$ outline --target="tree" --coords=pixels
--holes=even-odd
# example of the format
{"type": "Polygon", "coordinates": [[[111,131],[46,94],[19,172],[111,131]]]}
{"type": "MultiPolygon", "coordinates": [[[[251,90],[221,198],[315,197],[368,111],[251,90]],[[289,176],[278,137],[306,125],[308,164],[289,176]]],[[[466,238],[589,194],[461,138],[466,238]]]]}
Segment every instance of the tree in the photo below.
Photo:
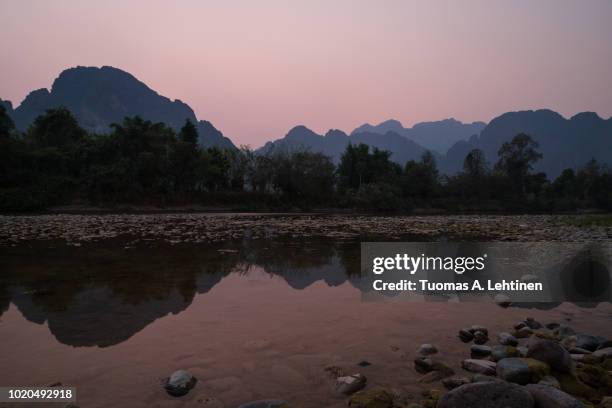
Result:
{"type": "Polygon", "coordinates": [[[464,174],[473,179],[477,179],[482,177],[486,175],[488,171],[486,160],[483,152],[479,149],[472,149],[466,156],[464,160],[463,166],[463,170],[464,174]]]}
{"type": "Polygon", "coordinates": [[[65,150],[73,147],[78,143],[85,139],[86,133],[79,125],[76,119],[68,109],[62,107],[47,110],[46,113],[36,118],[33,123],[28,132],[28,139],[34,143],[37,147],[46,148],[56,148],[65,150]]]}
{"type": "Polygon", "coordinates": [[[402,179],[402,190],[404,196],[423,198],[431,198],[439,194],[440,186],[440,179],[435,158],[431,152],[427,151],[422,156],[420,162],[412,160],[407,162],[404,168],[402,179]]]}
{"type": "Polygon", "coordinates": [[[194,146],[198,145],[198,132],[196,126],[190,121],[192,120],[187,119],[184,125],[181,129],[179,133],[179,140],[183,142],[188,143],[194,146]]]}
{"type": "Polygon", "coordinates": [[[513,138],[510,142],[505,142],[498,151],[498,161],[495,168],[511,179],[517,191],[524,196],[526,192],[526,180],[535,163],[542,158],[542,154],[537,151],[538,143],[533,140],[528,134],[520,133],[513,138]]]}
{"type": "Polygon", "coordinates": [[[368,145],[364,144],[360,144],[356,146],[349,144],[342,155],[338,171],[340,187],[343,190],[349,189],[358,190],[363,183],[392,183],[396,181],[401,172],[401,167],[390,160],[391,152],[381,150],[374,148],[371,153],[368,145]]]}
{"type": "Polygon", "coordinates": [[[0,104],[0,140],[10,137],[10,136],[15,129],[14,123],[12,119],[9,115],[5,107],[0,104]]]}

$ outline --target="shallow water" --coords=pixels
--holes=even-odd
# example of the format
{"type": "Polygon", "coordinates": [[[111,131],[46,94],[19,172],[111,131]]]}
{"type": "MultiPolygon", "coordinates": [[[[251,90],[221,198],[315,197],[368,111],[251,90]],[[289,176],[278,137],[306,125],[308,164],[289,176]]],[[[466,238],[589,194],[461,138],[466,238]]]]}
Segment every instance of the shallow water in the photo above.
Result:
{"type": "Polygon", "coordinates": [[[502,309],[495,304],[397,301],[364,302],[359,274],[359,242],[324,239],[296,240],[245,240],[211,244],[181,244],[173,246],[151,241],[126,249],[124,242],[118,239],[75,247],[52,241],[30,242],[0,249],[0,368],[0,386],[44,385],[56,382],[76,387],[80,407],[175,407],[208,406],[201,401],[212,397],[228,408],[247,401],[265,398],[283,398],[296,407],[346,406],[346,400],[335,397],[323,369],[329,365],[341,366],[349,373],[360,372],[368,376],[368,387],[381,386],[399,391],[418,402],[421,390],[441,387],[439,383],[420,385],[412,363],[420,343],[433,342],[441,351],[439,359],[459,372],[461,359],[468,358],[469,346],[460,342],[455,335],[460,328],[478,323],[488,327],[492,338],[529,315],[543,322],[564,322],[578,331],[612,337],[612,305],[602,304],[586,308],[567,303],[539,309],[512,308],[502,309]],[[170,398],[160,386],[160,379],[179,369],[188,369],[200,380],[186,397],[170,398]],[[356,365],[364,359],[372,364],[366,368],[356,365]]]}

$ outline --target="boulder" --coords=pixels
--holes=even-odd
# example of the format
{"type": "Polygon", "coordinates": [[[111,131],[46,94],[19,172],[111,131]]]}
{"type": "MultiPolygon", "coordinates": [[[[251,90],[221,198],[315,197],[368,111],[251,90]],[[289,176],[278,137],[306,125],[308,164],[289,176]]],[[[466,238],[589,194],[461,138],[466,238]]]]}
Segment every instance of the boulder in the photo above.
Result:
{"type": "Polygon", "coordinates": [[[434,345],[430,344],[423,344],[419,347],[418,352],[418,354],[422,356],[426,356],[430,355],[435,354],[439,351],[437,349],[434,345]]]}
{"type": "Polygon", "coordinates": [[[358,373],[352,375],[340,377],[336,378],[335,389],[335,393],[338,395],[344,395],[348,396],[364,388],[368,379],[363,375],[358,373]]]}
{"type": "Polygon", "coordinates": [[[536,384],[530,384],[526,386],[527,391],[531,394],[537,408],[583,408],[584,406],[581,402],[572,396],[556,388],[544,385],[536,384]]]}
{"type": "Polygon", "coordinates": [[[482,382],[463,385],[450,391],[446,394],[442,396],[438,403],[437,408],[497,408],[501,407],[508,408],[530,408],[534,407],[534,400],[530,393],[524,388],[514,384],[497,381],[492,382],[482,382]]]}
{"type": "Polygon", "coordinates": [[[547,364],[540,361],[528,358],[508,358],[498,361],[496,369],[497,377],[505,381],[523,385],[531,383],[537,383],[545,377],[550,374],[550,368],[547,364]]]}
{"type": "Polygon", "coordinates": [[[374,390],[362,391],[358,392],[352,396],[348,403],[348,407],[359,408],[393,408],[393,397],[390,393],[385,390],[380,389],[378,390],[374,390]]]}
{"type": "Polygon", "coordinates": [[[548,375],[541,379],[537,384],[544,385],[560,389],[560,384],[556,378],[552,376],[548,375]]]}
{"type": "Polygon", "coordinates": [[[527,338],[531,336],[533,334],[533,330],[530,328],[526,326],[516,330],[514,334],[515,337],[519,339],[523,338],[527,338]]]}
{"type": "Polygon", "coordinates": [[[492,351],[491,347],[482,345],[473,345],[470,347],[471,357],[476,359],[488,357],[491,353],[492,351]]]}
{"type": "Polygon", "coordinates": [[[496,375],[496,363],[491,361],[475,359],[467,359],[462,362],[462,368],[467,371],[480,374],[491,375],[496,375]]]}
{"type": "Polygon", "coordinates": [[[576,342],[575,347],[582,349],[585,349],[592,352],[596,350],[599,346],[605,339],[595,336],[583,334],[578,334],[576,337],[576,342]]]}
{"type": "Polygon", "coordinates": [[[519,350],[517,348],[510,346],[497,345],[492,347],[491,354],[491,360],[496,362],[505,358],[516,357],[521,357],[519,350]]]}
{"type": "Polygon", "coordinates": [[[473,340],[474,338],[474,336],[472,332],[468,329],[464,329],[466,328],[460,330],[458,336],[462,342],[467,343],[473,340]]]}
{"type": "Polygon", "coordinates": [[[509,333],[505,332],[502,332],[498,334],[498,340],[499,344],[506,346],[511,346],[516,347],[518,344],[518,340],[513,336],[509,333]]]}
{"type": "Polygon", "coordinates": [[[561,372],[571,372],[573,367],[573,362],[569,353],[560,345],[554,341],[546,340],[538,340],[530,344],[527,354],[528,357],[541,361],[549,365],[554,370],[561,372]]]}
{"type": "Polygon", "coordinates": [[[606,347],[608,348],[604,348],[596,350],[593,354],[596,357],[601,358],[604,360],[611,358],[612,358],[612,347],[606,347]]]}
{"type": "MultiPolygon", "coordinates": [[[[446,389],[451,390],[460,386],[471,383],[472,382],[469,378],[461,376],[454,376],[456,377],[451,377],[443,379],[442,383],[446,389]]],[[[489,378],[491,377],[486,377],[489,378]]]]}
{"type": "Polygon", "coordinates": [[[179,370],[174,372],[171,376],[163,380],[163,385],[168,394],[175,396],[182,396],[187,394],[196,384],[197,380],[192,374],[187,371],[183,370],[179,370]]]}

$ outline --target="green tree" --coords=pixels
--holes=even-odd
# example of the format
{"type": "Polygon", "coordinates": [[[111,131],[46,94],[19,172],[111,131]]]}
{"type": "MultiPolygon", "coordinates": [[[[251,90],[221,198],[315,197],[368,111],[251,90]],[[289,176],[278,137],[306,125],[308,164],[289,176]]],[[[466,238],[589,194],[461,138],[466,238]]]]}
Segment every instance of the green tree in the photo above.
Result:
{"type": "Polygon", "coordinates": [[[46,111],[46,113],[36,118],[33,123],[28,132],[28,139],[38,147],[45,148],[56,148],[64,150],[72,148],[85,139],[86,133],[79,125],[76,119],[68,109],[64,108],[54,108],[46,111]]]}
{"type": "Polygon", "coordinates": [[[472,149],[466,156],[463,163],[463,171],[465,175],[473,179],[478,179],[484,177],[488,172],[487,163],[483,152],[479,149],[472,149]]]}

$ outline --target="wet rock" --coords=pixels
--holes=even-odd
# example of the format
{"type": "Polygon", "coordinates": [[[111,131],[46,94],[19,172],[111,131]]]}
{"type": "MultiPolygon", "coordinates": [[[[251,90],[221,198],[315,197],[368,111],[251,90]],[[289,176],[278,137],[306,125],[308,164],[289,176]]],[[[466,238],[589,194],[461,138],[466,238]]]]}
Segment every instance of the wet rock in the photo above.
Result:
{"type": "Polygon", "coordinates": [[[422,344],[419,348],[418,350],[418,354],[422,356],[426,356],[435,354],[439,351],[438,350],[434,345],[430,344],[422,344]]]}
{"type": "Polygon", "coordinates": [[[473,325],[469,330],[470,332],[474,334],[479,331],[485,334],[486,335],[488,335],[488,330],[485,326],[479,325],[473,325]]]}
{"type": "Polygon", "coordinates": [[[474,338],[474,336],[472,332],[468,329],[461,329],[459,332],[458,336],[462,342],[467,343],[473,340],[474,338]]]}
{"type": "Polygon", "coordinates": [[[597,357],[601,358],[605,360],[611,358],[612,358],[612,347],[606,347],[608,348],[599,349],[594,352],[593,353],[594,356],[597,357]]]}
{"type": "Polygon", "coordinates": [[[524,322],[525,323],[527,327],[531,328],[533,330],[541,329],[543,327],[542,324],[537,321],[533,318],[531,317],[527,317],[524,322]]]}
{"type": "Polygon", "coordinates": [[[505,332],[502,332],[498,334],[498,340],[499,344],[506,346],[512,346],[516,347],[518,344],[518,340],[513,336],[509,333],[505,332]]]}
{"type": "Polygon", "coordinates": [[[475,359],[467,359],[462,362],[462,368],[470,372],[488,375],[496,375],[496,363],[490,361],[475,359]]]}
{"type": "Polygon", "coordinates": [[[536,384],[530,384],[526,386],[526,388],[533,398],[537,408],[584,408],[583,403],[572,396],[556,388],[544,385],[536,384]]]}
{"type": "Polygon", "coordinates": [[[496,294],[494,297],[494,302],[499,306],[503,308],[507,308],[511,306],[512,302],[509,296],[499,293],[501,294],[496,294]]]}
{"type": "Polygon", "coordinates": [[[470,347],[471,357],[476,359],[488,357],[491,353],[492,350],[491,347],[482,345],[473,345],[470,347]]]}
{"type": "Polygon", "coordinates": [[[546,376],[550,373],[550,368],[547,364],[540,361],[528,358],[508,358],[498,361],[496,369],[497,377],[505,381],[523,385],[531,383],[536,383],[546,376]]]}
{"type": "Polygon", "coordinates": [[[519,351],[516,347],[508,346],[497,345],[492,347],[491,354],[491,360],[496,362],[505,358],[517,357],[521,356],[519,351]]]}
{"type": "Polygon", "coordinates": [[[482,382],[463,385],[450,391],[441,398],[438,403],[437,408],[471,408],[475,407],[482,408],[532,408],[534,404],[533,398],[529,392],[524,388],[514,384],[497,381],[492,382],[482,382]]]}
{"type": "Polygon", "coordinates": [[[430,358],[424,357],[419,357],[414,360],[414,362],[415,370],[420,373],[423,374],[427,373],[433,370],[433,362],[430,358]]]}
{"type": "Polygon", "coordinates": [[[555,342],[548,340],[539,340],[533,342],[529,347],[527,356],[546,363],[554,370],[561,372],[570,372],[573,367],[573,362],[569,354],[562,346],[555,342]]]}
{"type": "Polygon", "coordinates": [[[475,331],[474,334],[474,343],[478,345],[482,345],[488,342],[489,340],[487,333],[482,331],[475,331]]]}
{"type": "Polygon", "coordinates": [[[168,394],[175,396],[182,396],[187,394],[196,384],[197,380],[192,374],[187,371],[183,370],[178,370],[173,373],[170,377],[166,378],[163,382],[164,387],[168,394]]]}
{"type": "Polygon", "coordinates": [[[352,375],[336,378],[335,391],[337,395],[350,395],[364,388],[368,379],[363,375],[358,373],[352,375]]]}
{"type": "Polygon", "coordinates": [[[282,400],[274,399],[266,399],[264,400],[259,400],[246,403],[239,406],[238,408],[290,408],[287,402],[282,400]]]}
{"type": "Polygon", "coordinates": [[[352,396],[348,403],[348,407],[359,408],[393,408],[393,395],[386,391],[387,390],[374,390],[362,391],[358,392],[352,396]]]}
{"type": "Polygon", "coordinates": [[[530,328],[526,326],[525,326],[518,329],[515,331],[514,335],[517,339],[526,338],[530,337],[533,333],[533,330],[530,328]]]}
{"type": "MultiPolygon", "coordinates": [[[[452,377],[446,378],[442,380],[442,383],[446,389],[451,390],[460,386],[471,383],[471,381],[469,378],[461,376],[456,376],[458,377],[452,377]]],[[[491,377],[486,377],[489,378],[491,377]]]]}
{"type": "MultiPolygon", "coordinates": [[[[605,340],[600,337],[589,335],[581,334],[576,335],[576,343],[574,347],[588,350],[592,352],[597,350],[600,344],[605,340]]],[[[585,353],[580,353],[583,354],[585,353]]]]}

